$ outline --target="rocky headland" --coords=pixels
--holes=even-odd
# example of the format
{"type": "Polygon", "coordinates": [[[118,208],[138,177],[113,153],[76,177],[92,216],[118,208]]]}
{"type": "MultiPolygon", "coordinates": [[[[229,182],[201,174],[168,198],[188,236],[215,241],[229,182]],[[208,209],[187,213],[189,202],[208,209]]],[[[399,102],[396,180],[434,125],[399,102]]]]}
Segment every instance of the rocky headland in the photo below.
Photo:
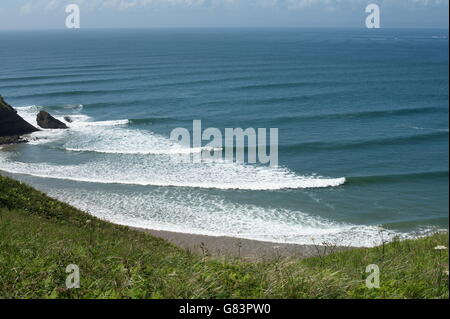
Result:
{"type": "Polygon", "coordinates": [[[0,145],[3,144],[19,143],[26,142],[26,140],[20,136],[38,131],[38,129],[33,126],[26,121],[18,115],[16,110],[4,100],[2,96],[0,96],[0,145]]]}
{"type": "Polygon", "coordinates": [[[37,121],[38,125],[42,128],[49,129],[67,129],[68,127],[62,122],[58,120],[52,116],[47,112],[43,111],[40,111],[37,116],[37,121]]]}
{"type": "MultiPolygon", "coordinates": [[[[12,106],[7,103],[0,94],[0,145],[5,144],[11,144],[27,142],[26,138],[21,136],[38,131],[40,130],[23,119],[12,106]]],[[[46,129],[68,129],[67,125],[50,115],[48,112],[40,111],[37,116],[36,121],[39,127],[46,129]]]]}

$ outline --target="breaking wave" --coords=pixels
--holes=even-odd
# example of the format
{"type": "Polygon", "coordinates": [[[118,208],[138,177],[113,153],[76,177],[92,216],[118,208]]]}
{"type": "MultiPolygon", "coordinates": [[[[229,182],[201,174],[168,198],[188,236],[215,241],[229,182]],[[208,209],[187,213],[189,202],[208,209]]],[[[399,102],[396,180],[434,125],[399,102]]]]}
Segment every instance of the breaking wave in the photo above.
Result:
{"type": "MultiPolygon", "coordinates": [[[[191,148],[180,144],[165,137],[146,130],[133,129],[127,126],[130,120],[94,121],[84,114],[70,115],[71,121],[67,122],[65,116],[61,115],[55,117],[69,125],[71,130],[44,130],[30,135],[30,143],[36,145],[45,145],[55,152],[62,150],[68,152],[92,153],[89,161],[75,164],[43,163],[24,162],[13,158],[4,157],[0,158],[3,170],[11,172],[49,178],[64,179],[76,181],[112,184],[128,184],[152,186],[167,186],[205,188],[253,190],[270,190],[336,187],[345,183],[345,177],[331,178],[314,175],[300,176],[286,168],[244,164],[223,160],[195,162],[187,161],[185,156],[205,151],[218,150],[206,147],[191,148]]],[[[35,118],[37,113],[42,107],[30,106],[17,109],[19,114],[32,124],[36,125],[35,118]]]]}

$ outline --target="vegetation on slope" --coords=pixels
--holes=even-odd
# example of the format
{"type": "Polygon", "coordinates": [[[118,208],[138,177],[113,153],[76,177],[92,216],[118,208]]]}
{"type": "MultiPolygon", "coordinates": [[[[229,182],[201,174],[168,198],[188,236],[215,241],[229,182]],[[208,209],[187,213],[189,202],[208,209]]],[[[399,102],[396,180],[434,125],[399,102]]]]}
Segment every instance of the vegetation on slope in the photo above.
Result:
{"type": "Polygon", "coordinates": [[[390,243],[384,246],[366,249],[356,249],[303,260],[288,259],[272,261],[248,262],[235,259],[214,259],[191,254],[162,240],[143,233],[97,219],[68,205],[55,200],[19,182],[0,176],[0,298],[448,298],[448,249],[436,250],[436,245],[448,246],[448,234],[438,234],[425,238],[390,243]],[[66,289],[66,267],[71,263],[80,267],[81,288],[66,289]],[[380,288],[367,288],[364,281],[368,275],[365,271],[368,264],[378,264],[380,271],[380,288]]]}

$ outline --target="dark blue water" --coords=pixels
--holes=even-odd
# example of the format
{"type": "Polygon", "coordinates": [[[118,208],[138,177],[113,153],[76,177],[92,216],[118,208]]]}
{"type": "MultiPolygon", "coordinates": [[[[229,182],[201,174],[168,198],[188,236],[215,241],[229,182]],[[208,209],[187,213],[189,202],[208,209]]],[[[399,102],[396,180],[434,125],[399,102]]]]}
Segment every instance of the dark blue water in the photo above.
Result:
{"type": "Polygon", "coordinates": [[[372,245],[380,240],[380,225],[390,235],[405,236],[438,228],[448,228],[448,93],[448,30],[322,29],[259,30],[227,29],[168,30],[0,32],[0,93],[31,123],[39,110],[44,109],[61,118],[69,114],[74,121],[68,131],[48,130],[31,135],[31,144],[5,147],[0,151],[0,170],[8,171],[50,194],[101,217],[118,223],[167,230],[301,243],[333,241],[343,244],[372,245]],[[177,127],[192,129],[193,119],[201,119],[203,128],[216,127],[223,131],[228,127],[279,128],[279,169],[260,165],[224,163],[180,163],[174,158],[187,150],[169,139],[170,132],[177,127]]]}

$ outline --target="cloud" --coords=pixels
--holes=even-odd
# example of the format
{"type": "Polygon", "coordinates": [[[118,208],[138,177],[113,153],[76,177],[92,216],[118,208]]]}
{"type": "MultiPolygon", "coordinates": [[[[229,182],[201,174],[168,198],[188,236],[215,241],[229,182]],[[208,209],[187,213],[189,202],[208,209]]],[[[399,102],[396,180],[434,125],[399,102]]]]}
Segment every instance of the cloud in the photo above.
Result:
{"type": "Polygon", "coordinates": [[[46,7],[46,10],[51,10],[57,8],[59,5],[59,0],[49,0],[49,1],[46,7]]]}
{"type": "Polygon", "coordinates": [[[448,7],[449,0],[32,0],[28,0],[19,10],[21,15],[27,15],[34,11],[50,11],[59,10],[69,4],[77,4],[86,9],[90,10],[111,9],[126,10],[136,8],[145,8],[166,7],[170,8],[179,7],[191,8],[232,6],[265,8],[277,8],[289,10],[304,10],[314,7],[330,11],[357,6],[364,6],[371,2],[377,3],[381,6],[392,6],[408,8],[413,8],[429,6],[444,6],[448,7]]]}
{"type": "MultiPolygon", "coordinates": [[[[34,3],[39,4],[48,9],[56,9],[64,6],[70,4],[77,4],[86,7],[90,9],[113,8],[120,9],[128,9],[138,7],[143,7],[163,5],[170,6],[201,6],[207,2],[218,2],[229,3],[235,0],[88,0],[90,1],[82,0],[48,0],[40,1],[38,0],[34,3]],[[48,1],[46,5],[42,2],[48,1]]],[[[38,8],[38,5],[34,6],[38,8]]]]}
{"type": "Polygon", "coordinates": [[[19,9],[20,15],[24,16],[30,14],[33,10],[33,3],[31,2],[27,2],[19,9]]]}

